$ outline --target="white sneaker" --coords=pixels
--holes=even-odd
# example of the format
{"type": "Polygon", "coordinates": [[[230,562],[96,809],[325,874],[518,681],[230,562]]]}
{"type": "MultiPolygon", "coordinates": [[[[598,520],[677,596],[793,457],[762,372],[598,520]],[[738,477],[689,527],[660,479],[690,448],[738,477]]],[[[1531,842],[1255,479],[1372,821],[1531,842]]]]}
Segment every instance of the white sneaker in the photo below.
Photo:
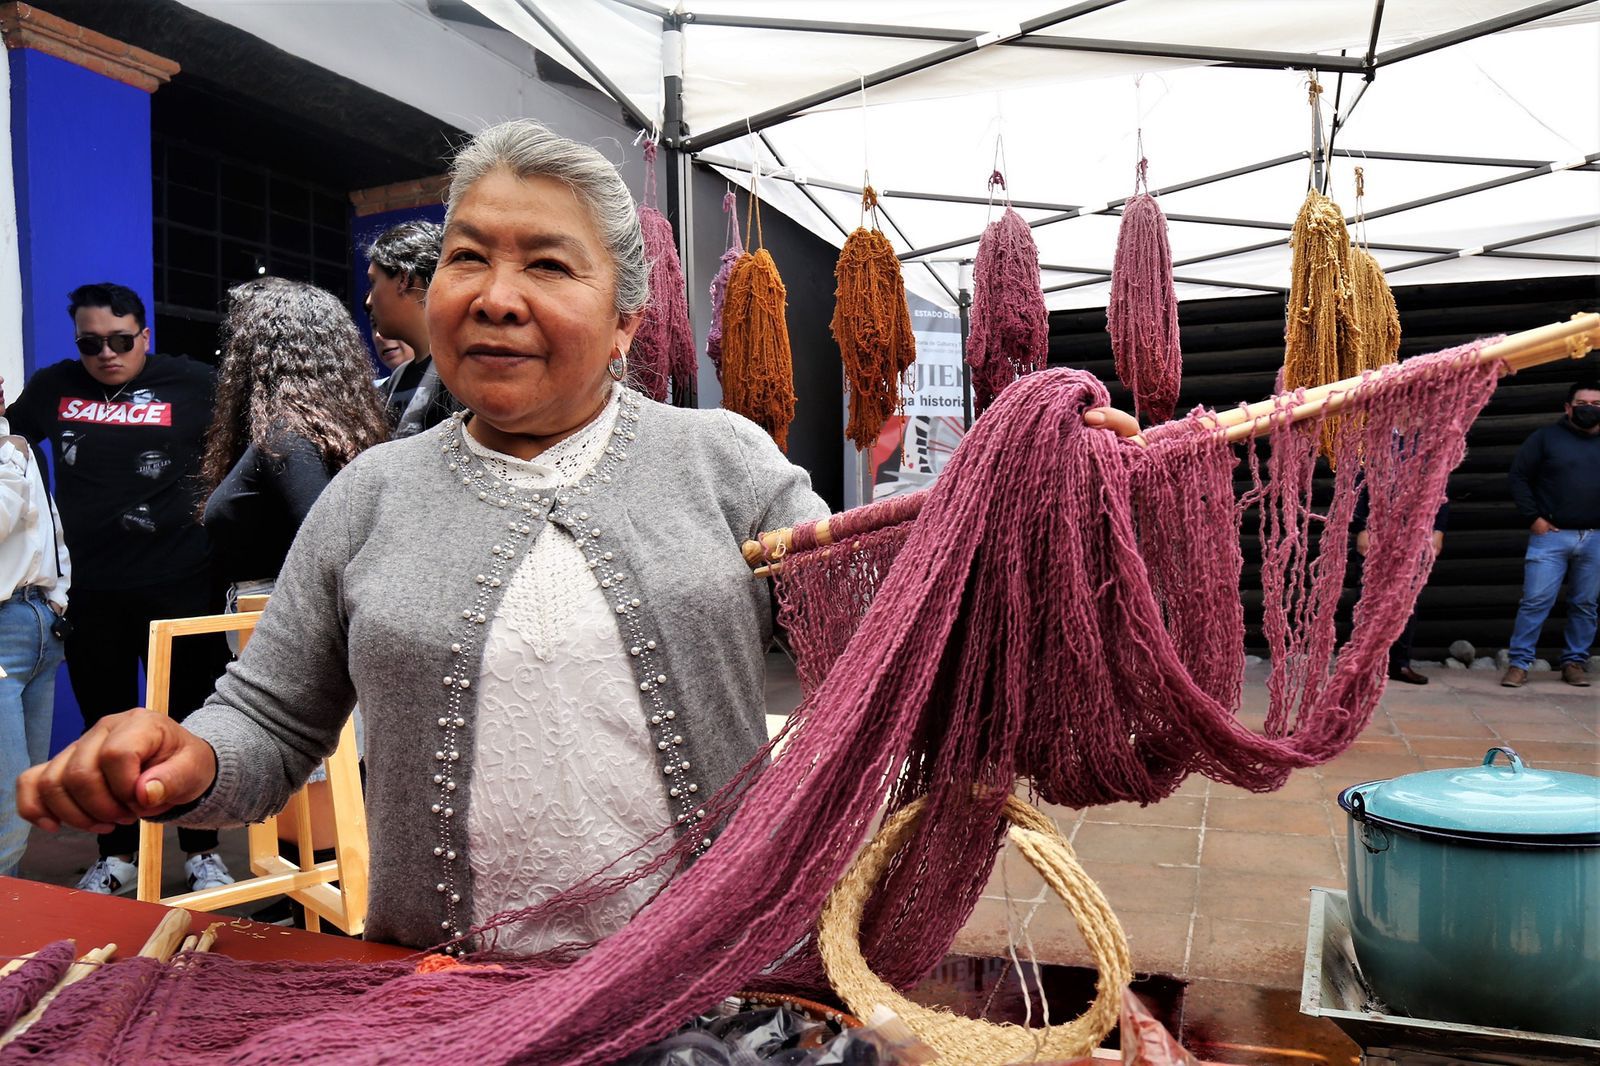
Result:
{"type": "Polygon", "coordinates": [[[234,883],[235,879],[231,875],[222,859],[214,851],[192,855],[186,860],[184,868],[191,891],[196,891],[214,888],[234,883]]]}
{"type": "Polygon", "coordinates": [[[137,886],[138,868],[136,863],[127,862],[115,857],[100,858],[88,869],[77,884],[77,890],[109,895],[117,895],[133,891],[137,886]]]}

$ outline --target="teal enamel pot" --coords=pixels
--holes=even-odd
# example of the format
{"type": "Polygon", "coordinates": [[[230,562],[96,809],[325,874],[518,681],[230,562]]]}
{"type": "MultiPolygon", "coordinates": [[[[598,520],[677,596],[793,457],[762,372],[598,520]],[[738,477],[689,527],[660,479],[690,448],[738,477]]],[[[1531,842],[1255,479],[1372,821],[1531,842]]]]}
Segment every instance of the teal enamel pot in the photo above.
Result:
{"type": "Polygon", "coordinates": [[[1387,1011],[1425,1019],[1600,1039],[1600,778],[1585,774],[1535,770],[1509,748],[1491,747],[1480,766],[1423,772],[1355,785],[1340,793],[1339,804],[1348,814],[1348,891],[1356,961],[1374,997],[1387,1011]]]}

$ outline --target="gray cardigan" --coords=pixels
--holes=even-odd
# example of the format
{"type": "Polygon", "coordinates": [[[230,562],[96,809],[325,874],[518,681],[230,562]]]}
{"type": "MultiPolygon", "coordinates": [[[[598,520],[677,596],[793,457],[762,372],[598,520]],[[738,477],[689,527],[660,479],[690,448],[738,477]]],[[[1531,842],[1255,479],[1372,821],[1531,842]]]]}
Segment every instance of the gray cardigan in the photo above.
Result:
{"type": "Polygon", "coordinates": [[[617,612],[618,629],[633,661],[662,772],[656,779],[683,830],[697,833],[698,807],[752,757],[765,738],[763,680],[772,611],[767,583],[753,578],[739,548],[751,534],[827,514],[805,471],[789,463],[759,426],[727,411],[682,411],[625,391],[615,432],[599,467],[576,486],[551,493],[515,489],[493,477],[461,442],[462,421],[368,450],[335,478],[309,513],[243,658],[230,666],[210,700],[184,724],[216,749],[219,773],[210,794],[174,820],[190,826],[227,826],[258,821],[276,812],[332,747],[358,695],[366,722],[367,805],[372,859],[368,937],[423,947],[465,931],[473,909],[465,814],[473,764],[476,691],[485,633],[512,571],[548,520],[571,532],[617,612]]]}

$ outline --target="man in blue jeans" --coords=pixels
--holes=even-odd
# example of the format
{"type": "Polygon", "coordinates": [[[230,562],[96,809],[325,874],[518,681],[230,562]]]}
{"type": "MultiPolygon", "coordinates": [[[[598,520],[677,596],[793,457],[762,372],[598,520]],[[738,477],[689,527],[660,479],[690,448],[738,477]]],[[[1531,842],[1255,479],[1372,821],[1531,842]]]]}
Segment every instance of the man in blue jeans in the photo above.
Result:
{"type": "Polygon", "coordinates": [[[56,672],[64,656],[62,622],[72,570],[56,510],[42,480],[38,463],[26,439],[11,435],[8,421],[0,414],[0,595],[7,597],[0,604],[0,794],[0,875],[14,876],[28,840],[28,825],[16,811],[14,781],[24,769],[49,758],[56,672]]]}
{"type": "Polygon", "coordinates": [[[1600,597],[1600,378],[1576,381],[1569,390],[1562,420],[1537,430],[1521,445],[1509,474],[1512,499],[1532,527],[1526,554],[1524,588],[1509,650],[1509,665],[1500,684],[1520,688],[1527,680],[1541,630],[1565,581],[1568,585],[1568,611],[1560,669],[1563,682],[1580,687],[1589,686],[1586,664],[1597,629],[1597,601],[1600,597]]]}

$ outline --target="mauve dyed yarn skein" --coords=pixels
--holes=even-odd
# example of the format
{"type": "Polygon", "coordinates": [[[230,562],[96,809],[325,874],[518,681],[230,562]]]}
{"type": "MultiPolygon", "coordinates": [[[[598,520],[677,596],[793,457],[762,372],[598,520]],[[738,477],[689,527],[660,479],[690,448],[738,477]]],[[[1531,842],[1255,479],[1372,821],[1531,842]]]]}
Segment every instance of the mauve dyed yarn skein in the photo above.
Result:
{"type": "Polygon", "coordinates": [[[75,959],[74,943],[68,939],[50,944],[36,952],[33,957],[24,961],[20,967],[0,980],[0,1034],[4,1033],[31,1010],[65,975],[75,959]]]}
{"type": "Polygon", "coordinates": [[[710,292],[712,301],[711,318],[707,340],[707,355],[715,370],[720,385],[722,378],[722,352],[723,318],[728,282],[735,265],[745,251],[737,216],[735,194],[730,190],[724,195],[723,210],[729,217],[728,225],[729,243],[720,260],[718,270],[711,283],[710,292]]]}
{"type": "MultiPolygon", "coordinates": [[[[1166,219],[1154,198],[1146,191],[1134,194],[1124,205],[1113,266],[1107,321],[1118,379],[1133,392],[1136,414],[1144,414],[1157,423],[1173,416],[1181,383],[1181,357],[1177,304],[1174,289],[1166,219]]],[[[1138,184],[1144,185],[1146,164],[1142,159],[1138,166],[1138,184]]]]}
{"type": "Polygon", "coordinates": [[[1037,248],[1026,221],[1008,206],[999,219],[985,227],[973,264],[973,290],[966,358],[972,382],[975,412],[982,413],[1008,384],[1020,375],[1044,368],[1048,357],[1048,316],[1042,292],[1037,248]]]}
{"type": "Polygon", "coordinates": [[[650,266],[650,298],[628,353],[630,383],[651,398],[679,406],[693,406],[697,367],[697,358],[688,317],[686,284],[671,223],[655,206],[655,143],[647,140],[644,155],[646,169],[644,202],[638,209],[646,259],[650,266]]]}

